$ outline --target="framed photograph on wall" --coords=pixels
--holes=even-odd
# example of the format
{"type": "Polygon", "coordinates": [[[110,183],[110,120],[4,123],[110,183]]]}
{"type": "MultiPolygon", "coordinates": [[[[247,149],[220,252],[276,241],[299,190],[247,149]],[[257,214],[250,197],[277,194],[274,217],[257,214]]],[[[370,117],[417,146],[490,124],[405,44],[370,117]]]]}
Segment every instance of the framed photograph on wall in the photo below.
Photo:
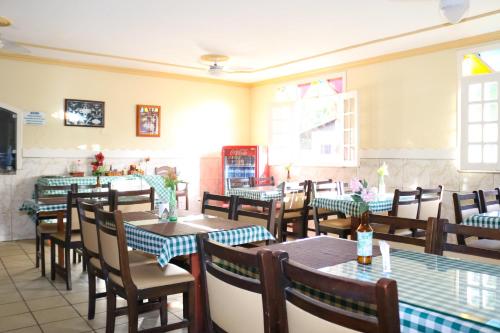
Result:
{"type": "Polygon", "coordinates": [[[64,125],[67,126],[94,127],[104,127],[105,119],[105,103],[101,101],[78,100],[74,99],[65,99],[64,120],[64,125]]]}
{"type": "Polygon", "coordinates": [[[161,107],[152,105],[136,105],[136,136],[143,137],[160,137],[160,130],[161,124],[160,119],[161,107]]]}

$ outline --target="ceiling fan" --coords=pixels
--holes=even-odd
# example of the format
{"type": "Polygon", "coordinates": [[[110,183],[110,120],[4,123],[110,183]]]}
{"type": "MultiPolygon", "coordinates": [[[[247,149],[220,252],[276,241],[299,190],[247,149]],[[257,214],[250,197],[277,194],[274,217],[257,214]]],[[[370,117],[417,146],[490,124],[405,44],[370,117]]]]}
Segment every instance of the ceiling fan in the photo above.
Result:
{"type": "MultiPolygon", "coordinates": [[[[0,51],[10,52],[17,53],[26,54],[30,53],[30,50],[23,46],[13,41],[8,40],[0,36],[0,51]]],[[[12,23],[8,18],[0,16],[0,28],[12,26],[12,23]]]]}
{"type": "Polygon", "coordinates": [[[208,69],[208,74],[215,76],[219,76],[225,73],[241,73],[250,72],[254,69],[247,67],[224,66],[224,65],[220,64],[228,61],[229,57],[224,55],[216,54],[205,54],[200,57],[200,61],[204,64],[208,64],[209,68],[208,69]]]}
{"type": "Polygon", "coordinates": [[[459,23],[464,17],[470,6],[470,0],[409,0],[391,0],[389,1],[402,2],[419,2],[426,1],[428,2],[433,1],[438,3],[438,8],[442,15],[448,22],[448,23],[455,24],[459,23]]]}

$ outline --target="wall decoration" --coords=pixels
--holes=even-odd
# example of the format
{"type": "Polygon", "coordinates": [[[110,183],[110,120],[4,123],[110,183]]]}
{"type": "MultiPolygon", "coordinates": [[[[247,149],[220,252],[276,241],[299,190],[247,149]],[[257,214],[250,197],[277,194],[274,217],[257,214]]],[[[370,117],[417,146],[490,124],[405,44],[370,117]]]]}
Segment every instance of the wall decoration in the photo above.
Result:
{"type": "Polygon", "coordinates": [[[35,112],[31,111],[33,112],[28,112],[24,113],[24,124],[27,125],[44,125],[46,124],[45,113],[41,112],[35,112]]]}
{"type": "Polygon", "coordinates": [[[101,101],[78,100],[72,99],[65,99],[65,103],[64,122],[65,126],[99,127],[104,127],[105,115],[104,111],[105,103],[101,101]]]}
{"type": "Polygon", "coordinates": [[[161,124],[160,120],[161,106],[145,105],[137,105],[136,110],[136,136],[143,137],[160,137],[160,128],[161,124]]]}

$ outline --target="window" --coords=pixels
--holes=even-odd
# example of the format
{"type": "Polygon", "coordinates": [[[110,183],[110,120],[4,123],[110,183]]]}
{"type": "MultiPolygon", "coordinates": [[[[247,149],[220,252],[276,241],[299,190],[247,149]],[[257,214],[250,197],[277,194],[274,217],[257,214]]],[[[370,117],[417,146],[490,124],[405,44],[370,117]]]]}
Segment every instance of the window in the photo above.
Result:
{"type": "Polygon", "coordinates": [[[16,169],[17,129],[17,117],[16,113],[0,108],[0,173],[7,173],[14,172],[16,169]]]}
{"type": "Polygon", "coordinates": [[[309,83],[283,87],[279,89],[276,95],[276,102],[271,110],[270,143],[269,157],[271,164],[287,164],[323,166],[356,166],[358,161],[357,154],[358,139],[357,120],[357,94],[353,92],[344,93],[344,80],[342,76],[334,79],[316,81],[309,83]]]}
{"type": "Polygon", "coordinates": [[[464,170],[477,170],[500,171],[499,107],[500,101],[499,97],[500,83],[500,49],[466,54],[462,60],[461,95],[460,138],[460,168],[464,170]]]}

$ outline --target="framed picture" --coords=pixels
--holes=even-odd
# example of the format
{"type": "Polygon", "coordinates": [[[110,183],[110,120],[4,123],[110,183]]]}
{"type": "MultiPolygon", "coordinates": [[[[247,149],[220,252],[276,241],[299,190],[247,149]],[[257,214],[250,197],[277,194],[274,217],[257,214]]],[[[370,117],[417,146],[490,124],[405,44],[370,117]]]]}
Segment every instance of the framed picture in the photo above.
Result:
{"type": "Polygon", "coordinates": [[[160,119],[161,107],[152,105],[136,105],[136,136],[143,137],[160,137],[160,130],[161,124],[160,119]]]}
{"type": "Polygon", "coordinates": [[[101,101],[78,100],[72,99],[65,99],[64,124],[66,126],[96,127],[104,127],[105,117],[105,103],[101,101]]]}

